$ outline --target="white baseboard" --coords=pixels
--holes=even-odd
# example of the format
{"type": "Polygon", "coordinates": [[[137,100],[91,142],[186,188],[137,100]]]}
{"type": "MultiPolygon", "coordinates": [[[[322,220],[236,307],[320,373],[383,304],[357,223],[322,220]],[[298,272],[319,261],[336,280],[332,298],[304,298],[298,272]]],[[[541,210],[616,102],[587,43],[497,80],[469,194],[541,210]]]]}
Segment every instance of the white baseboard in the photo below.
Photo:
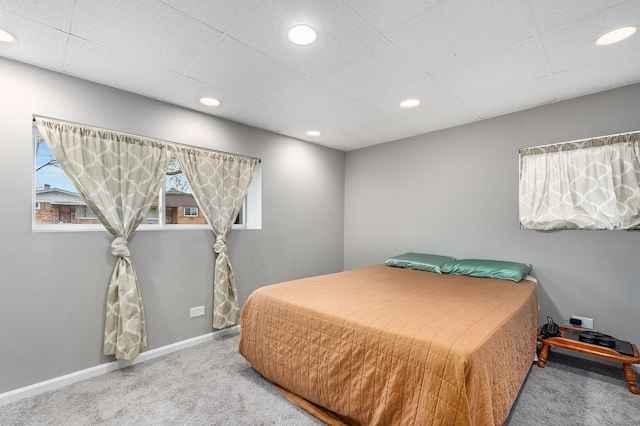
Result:
{"type": "Polygon", "coordinates": [[[134,365],[192,346],[217,338],[221,338],[229,335],[238,333],[241,326],[238,325],[216,331],[206,334],[147,351],[141,352],[139,356],[133,360],[121,361],[115,361],[102,364],[52,379],[37,383],[0,394],[0,407],[19,400],[30,397],[74,383],[134,365]]]}

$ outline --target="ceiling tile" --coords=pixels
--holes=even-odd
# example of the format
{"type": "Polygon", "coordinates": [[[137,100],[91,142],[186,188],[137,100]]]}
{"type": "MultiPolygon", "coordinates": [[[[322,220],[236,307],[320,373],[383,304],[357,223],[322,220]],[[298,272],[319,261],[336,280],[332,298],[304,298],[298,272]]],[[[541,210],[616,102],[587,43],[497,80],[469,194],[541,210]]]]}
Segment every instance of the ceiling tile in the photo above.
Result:
{"type": "Polygon", "coordinates": [[[164,3],[180,11],[221,32],[227,30],[230,26],[245,14],[258,0],[243,0],[240,2],[236,0],[191,0],[187,1],[181,0],[159,0],[164,3]]]}
{"type": "Polygon", "coordinates": [[[351,58],[313,76],[312,78],[342,93],[355,98],[370,96],[372,92],[381,91],[424,78],[424,73],[416,68],[386,41],[378,39],[356,52],[351,58]]]}
{"type": "Polygon", "coordinates": [[[222,117],[230,117],[256,104],[256,102],[238,95],[202,82],[187,78],[183,78],[171,89],[162,97],[162,100],[168,102],[206,113],[222,117]],[[204,105],[199,102],[200,97],[212,97],[217,99],[222,103],[218,106],[214,107],[204,105]]]}
{"type": "Polygon", "coordinates": [[[265,55],[232,39],[225,37],[219,45],[190,71],[188,75],[193,78],[255,100],[260,100],[291,83],[302,78],[302,75],[279,63],[265,55]]]}
{"type": "Polygon", "coordinates": [[[482,119],[493,117],[538,106],[548,103],[553,102],[557,100],[554,88],[553,83],[549,77],[544,77],[539,79],[515,86],[506,88],[491,92],[463,101],[464,106],[465,105],[482,119]]]}
{"type": "Polygon", "coordinates": [[[312,123],[312,121],[281,110],[272,106],[256,103],[255,105],[233,116],[231,119],[273,132],[278,132],[288,127],[299,126],[312,123]]]}
{"type": "Polygon", "coordinates": [[[405,109],[400,107],[400,102],[407,99],[418,99],[421,103],[419,107],[423,109],[430,109],[437,108],[441,106],[455,103],[458,101],[452,95],[431,77],[426,77],[420,80],[392,88],[388,90],[374,93],[370,96],[363,99],[363,103],[374,108],[388,116],[396,120],[401,121],[409,114],[416,110],[416,108],[405,109]]]}
{"type": "Polygon", "coordinates": [[[359,48],[377,37],[377,33],[339,0],[316,1],[312,0],[265,0],[245,19],[228,33],[231,37],[307,75],[311,74],[342,60],[350,56],[359,48]],[[289,42],[285,33],[294,24],[305,23],[318,30],[318,39],[309,46],[297,46],[289,42]]]}
{"type": "Polygon", "coordinates": [[[541,35],[541,40],[547,56],[551,70],[555,73],[577,67],[611,57],[620,56],[626,53],[640,49],[640,36],[636,35],[618,43],[606,46],[597,46],[594,41],[601,35],[610,30],[627,25],[637,25],[640,18],[640,2],[626,2],[591,15],[541,35]]]}
{"type": "Polygon", "coordinates": [[[564,25],[628,0],[533,0],[529,0],[537,29],[540,34],[550,30],[564,25]]]}
{"type": "Polygon", "coordinates": [[[403,123],[407,124],[420,133],[424,133],[455,126],[479,120],[477,115],[464,105],[459,102],[452,103],[439,103],[436,105],[430,106],[422,104],[415,108],[404,110],[405,115],[398,120],[403,123]]]}
{"type": "Polygon", "coordinates": [[[309,142],[337,149],[354,149],[363,145],[364,144],[369,144],[369,142],[357,137],[332,128],[319,125],[316,123],[311,123],[308,125],[298,125],[289,127],[279,132],[281,134],[309,142]],[[306,132],[311,129],[320,130],[322,135],[314,137],[306,135],[306,132]]]}
{"type": "Polygon", "coordinates": [[[58,70],[60,65],[60,59],[67,43],[68,35],[52,28],[46,26],[26,19],[8,12],[0,10],[0,19],[1,27],[18,38],[18,43],[0,43],[0,56],[32,64],[41,67],[58,70]]]}
{"type": "Polygon", "coordinates": [[[2,0],[0,3],[0,9],[47,26],[56,29],[60,30],[64,28],[65,19],[67,15],[67,7],[69,4],[69,0],[2,0]]]}
{"type": "Polygon", "coordinates": [[[341,140],[339,144],[334,142],[335,149],[341,150],[345,152],[363,148],[370,146],[380,144],[384,142],[373,142],[367,141],[363,139],[357,138],[351,135],[349,136],[356,139],[341,140]]]}
{"type": "Polygon", "coordinates": [[[345,129],[347,132],[365,140],[369,141],[371,145],[384,143],[389,141],[402,139],[415,136],[421,133],[417,130],[402,123],[395,121],[385,121],[387,120],[375,121],[371,120],[370,126],[363,125],[357,129],[350,125],[351,130],[345,129]]]}
{"type": "Polygon", "coordinates": [[[556,82],[561,99],[567,99],[571,98],[640,82],[640,50],[636,50],[620,56],[599,61],[558,73],[553,75],[556,82]]]}
{"type": "Polygon", "coordinates": [[[325,86],[319,83],[309,79],[303,79],[295,82],[273,96],[262,102],[288,112],[311,120],[318,121],[328,116],[339,115],[344,110],[358,102],[325,86]]]}
{"type": "Polygon", "coordinates": [[[406,124],[400,122],[364,104],[355,104],[344,110],[338,115],[325,119],[329,125],[342,131],[373,143],[380,143],[391,139],[387,139],[393,135],[394,140],[418,134],[419,132],[406,124]]]}
{"type": "Polygon", "coordinates": [[[404,0],[400,2],[396,0],[344,0],[345,3],[377,30],[382,33],[387,31],[398,25],[423,13],[441,1],[442,0],[404,0]]]}
{"type": "Polygon", "coordinates": [[[96,0],[77,0],[71,30],[71,34],[94,43],[170,70],[182,73],[198,58],[205,53],[220,36],[219,32],[163,3],[153,0],[112,0],[108,1],[96,0]]]}
{"type": "Polygon", "coordinates": [[[423,17],[387,34],[387,38],[424,70],[430,74],[463,65],[470,61],[477,61],[490,52],[526,39],[532,36],[529,24],[520,2],[508,0],[498,0],[489,2],[480,0],[453,0],[439,2],[423,17]]]}
{"type": "Polygon", "coordinates": [[[140,60],[132,58],[74,37],[70,37],[64,62],[63,71],[69,74],[131,92],[154,98],[160,98],[165,91],[179,78],[177,74],[140,60]]]}
{"type": "Polygon", "coordinates": [[[456,69],[448,70],[433,75],[433,78],[441,84],[460,100],[471,98],[481,94],[533,80],[547,75],[544,55],[539,49],[534,39],[530,38],[524,41],[493,52],[476,62],[472,62],[456,69]]]}

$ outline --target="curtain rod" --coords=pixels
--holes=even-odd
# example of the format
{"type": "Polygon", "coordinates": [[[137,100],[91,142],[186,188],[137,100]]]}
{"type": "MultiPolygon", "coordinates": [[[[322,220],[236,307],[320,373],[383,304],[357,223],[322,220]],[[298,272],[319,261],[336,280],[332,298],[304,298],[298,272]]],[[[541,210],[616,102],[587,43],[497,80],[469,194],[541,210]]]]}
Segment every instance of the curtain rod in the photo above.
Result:
{"type": "Polygon", "coordinates": [[[49,120],[53,120],[69,124],[87,127],[98,130],[112,132],[128,136],[139,138],[153,139],[154,140],[171,145],[183,146],[189,148],[197,149],[210,152],[257,160],[261,164],[261,158],[238,154],[192,145],[174,142],[156,138],[143,136],[120,131],[104,128],[89,125],[81,123],[44,116],[36,114],[32,114],[33,122],[36,122],[36,117],[49,120]]]}
{"type": "Polygon", "coordinates": [[[541,148],[568,143],[575,143],[595,139],[607,138],[612,137],[631,134],[640,133],[640,130],[636,130],[638,131],[625,132],[614,134],[600,136],[592,137],[581,139],[576,140],[559,142],[543,145],[538,145],[536,146],[519,148],[519,152],[520,151],[524,150],[522,149],[541,148]]]}

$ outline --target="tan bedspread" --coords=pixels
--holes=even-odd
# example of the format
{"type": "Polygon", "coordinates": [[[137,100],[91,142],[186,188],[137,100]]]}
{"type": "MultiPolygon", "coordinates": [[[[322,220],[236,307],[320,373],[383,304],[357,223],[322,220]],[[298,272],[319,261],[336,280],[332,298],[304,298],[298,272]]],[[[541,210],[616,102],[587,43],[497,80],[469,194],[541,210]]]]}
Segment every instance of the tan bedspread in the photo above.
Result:
{"type": "Polygon", "coordinates": [[[532,363],[536,346],[537,292],[535,282],[524,280],[520,282],[438,274],[376,265],[369,267],[262,287],[251,295],[242,312],[239,351],[261,375],[290,393],[287,397],[329,424],[406,425],[499,425],[505,420],[532,363]],[[303,399],[321,407],[314,407],[303,399]]]}

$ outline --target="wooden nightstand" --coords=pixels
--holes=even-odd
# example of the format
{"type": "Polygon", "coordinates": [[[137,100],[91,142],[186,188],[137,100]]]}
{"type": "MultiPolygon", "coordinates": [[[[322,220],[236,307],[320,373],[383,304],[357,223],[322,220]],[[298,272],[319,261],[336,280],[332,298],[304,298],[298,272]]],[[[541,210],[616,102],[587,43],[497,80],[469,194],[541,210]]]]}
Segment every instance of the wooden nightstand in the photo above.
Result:
{"type": "Polygon", "coordinates": [[[585,330],[577,328],[565,326],[558,326],[561,336],[555,337],[543,338],[540,334],[539,328],[537,340],[543,344],[539,354],[538,367],[544,368],[548,357],[549,349],[551,346],[574,351],[622,363],[625,376],[629,387],[629,391],[634,394],[640,394],[633,369],[631,364],[640,364],[640,355],[635,344],[632,344],[634,355],[630,356],[621,354],[610,348],[573,339],[565,338],[565,331],[579,333],[585,330]]]}

